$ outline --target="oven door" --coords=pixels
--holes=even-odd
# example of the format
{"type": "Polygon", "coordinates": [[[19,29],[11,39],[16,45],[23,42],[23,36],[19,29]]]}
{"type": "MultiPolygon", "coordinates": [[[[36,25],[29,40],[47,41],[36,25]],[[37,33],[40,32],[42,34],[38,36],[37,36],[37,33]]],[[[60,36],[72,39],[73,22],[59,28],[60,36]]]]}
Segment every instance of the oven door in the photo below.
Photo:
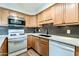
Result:
{"type": "Polygon", "coordinates": [[[27,48],[27,43],[26,45],[27,41],[28,40],[22,40],[24,41],[20,41],[12,42],[12,41],[8,43],[8,51],[10,53],[8,54],[13,53],[20,50],[27,48]]]}

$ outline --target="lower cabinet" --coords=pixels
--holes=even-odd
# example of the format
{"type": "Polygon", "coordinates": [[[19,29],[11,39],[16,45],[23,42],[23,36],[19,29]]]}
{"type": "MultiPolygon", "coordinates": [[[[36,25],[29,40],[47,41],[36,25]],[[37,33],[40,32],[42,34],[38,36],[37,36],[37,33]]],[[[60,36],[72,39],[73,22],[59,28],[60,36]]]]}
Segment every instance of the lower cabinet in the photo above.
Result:
{"type": "Polygon", "coordinates": [[[27,48],[29,49],[30,48],[34,48],[34,43],[33,36],[29,35],[27,37],[27,48]]]}
{"type": "MultiPolygon", "coordinates": [[[[58,46],[61,46],[62,48],[63,44],[62,43],[59,44],[59,43],[57,44],[56,45],[54,43],[52,40],[50,44],[50,40],[46,39],[47,38],[37,37],[38,36],[28,35],[28,39],[27,39],[27,48],[33,48],[36,52],[39,53],[41,56],[50,56],[50,51],[53,51],[53,53],[56,53],[55,51],[60,51],[61,52],[62,51],[62,53],[57,53],[57,54],[62,54],[63,52],[65,52],[64,54],[65,54],[69,56],[69,52],[66,54],[67,51],[67,49],[65,49],[66,47],[64,47],[65,50],[62,49],[62,50],[58,50],[59,49],[58,46]],[[55,46],[57,46],[57,48],[55,46]],[[56,50],[54,51],[54,50],[56,50]],[[52,43],[53,42],[53,43],[52,43]],[[55,46],[54,46],[55,45],[55,46]],[[62,46],[61,45],[62,45],[62,46]],[[51,49],[51,50],[50,50],[51,49]],[[49,50],[50,50],[50,51],[49,50]]],[[[79,47],[76,47],[74,48],[74,52],[71,53],[74,54],[75,56],[79,56],[79,47]]],[[[5,53],[6,52],[7,53],[7,48],[5,47],[5,49],[3,48],[4,46],[2,48],[4,52],[3,53],[5,53]],[[5,50],[6,49],[6,51],[5,50]]],[[[69,47],[70,49],[71,47],[69,47]]],[[[70,51],[69,49],[68,51],[70,51]]],[[[3,56],[4,54],[2,54],[3,56]]],[[[68,44],[67,47],[68,47],[68,44]]],[[[51,55],[54,56],[54,55],[51,55]]],[[[6,43],[5,43],[6,44],[6,43]]],[[[52,53],[52,52],[51,53],[52,53]]],[[[63,56],[63,55],[62,56],[63,56]]]]}
{"type": "Polygon", "coordinates": [[[48,39],[44,39],[40,38],[40,54],[44,56],[48,56],[49,52],[48,53],[49,49],[48,44],[48,39]]]}
{"type": "Polygon", "coordinates": [[[79,47],[75,47],[75,56],[79,56],[79,47]]]}
{"type": "Polygon", "coordinates": [[[36,52],[40,54],[40,42],[39,37],[32,37],[35,38],[34,41],[35,48],[34,49],[36,52]]]}
{"type": "Polygon", "coordinates": [[[3,43],[0,49],[0,56],[8,56],[8,38],[6,38],[3,43]]]}
{"type": "Polygon", "coordinates": [[[32,48],[31,47],[38,53],[43,56],[48,56],[49,52],[48,51],[49,47],[48,49],[48,40],[44,38],[34,36],[30,35],[32,36],[28,36],[28,42],[27,40],[28,44],[28,48],[32,48]]]}

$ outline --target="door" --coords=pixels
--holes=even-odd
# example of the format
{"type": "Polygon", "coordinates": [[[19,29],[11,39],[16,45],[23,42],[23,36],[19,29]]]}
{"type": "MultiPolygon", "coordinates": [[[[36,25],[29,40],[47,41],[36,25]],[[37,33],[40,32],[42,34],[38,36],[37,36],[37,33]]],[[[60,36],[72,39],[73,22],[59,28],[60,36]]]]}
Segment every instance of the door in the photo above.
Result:
{"type": "Polygon", "coordinates": [[[63,13],[65,13],[64,17],[66,17],[64,19],[65,23],[74,23],[79,22],[78,17],[78,4],[76,3],[67,3],[63,5],[65,6],[65,12],[63,13]]]}

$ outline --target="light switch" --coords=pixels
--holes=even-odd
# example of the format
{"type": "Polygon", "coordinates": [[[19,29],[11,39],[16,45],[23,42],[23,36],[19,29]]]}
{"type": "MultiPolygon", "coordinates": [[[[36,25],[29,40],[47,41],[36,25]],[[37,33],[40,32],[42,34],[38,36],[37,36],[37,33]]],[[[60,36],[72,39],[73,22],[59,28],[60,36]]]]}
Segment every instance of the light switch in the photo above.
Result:
{"type": "Polygon", "coordinates": [[[70,34],[71,32],[72,31],[68,29],[67,32],[67,34],[70,34]]]}

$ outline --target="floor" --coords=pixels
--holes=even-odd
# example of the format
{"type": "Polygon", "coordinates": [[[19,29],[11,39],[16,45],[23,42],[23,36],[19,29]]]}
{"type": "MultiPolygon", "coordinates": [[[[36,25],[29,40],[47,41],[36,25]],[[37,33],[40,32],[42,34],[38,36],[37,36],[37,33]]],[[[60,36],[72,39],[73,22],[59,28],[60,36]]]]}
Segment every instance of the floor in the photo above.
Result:
{"type": "Polygon", "coordinates": [[[23,53],[17,56],[40,56],[40,55],[36,53],[33,49],[29,49],[28,51],[23,53]]]}

